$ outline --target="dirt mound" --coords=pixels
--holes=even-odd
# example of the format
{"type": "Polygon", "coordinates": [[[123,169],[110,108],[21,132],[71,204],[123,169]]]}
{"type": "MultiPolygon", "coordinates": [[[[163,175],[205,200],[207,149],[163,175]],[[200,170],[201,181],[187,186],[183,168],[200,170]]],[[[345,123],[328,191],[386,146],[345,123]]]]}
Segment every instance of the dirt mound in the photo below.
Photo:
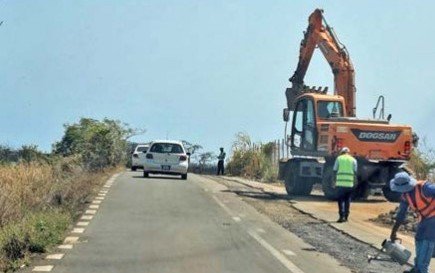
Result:
{"type": "MultiPolygon", "coordinates": [[[[417,214],[411,211],[407,211],[407,215],[405,220],[401,226],[400,230],[403,231],[410,233],[415,233],[417,228],[417,214]]],[[[398,209],[397,207],[396,209],[392,210],[387,213],[380,214],[377,218],[372,219],[372,221],[381,225],[385,226],[392,227],[395,221],[396,216],[398,209]]]]}

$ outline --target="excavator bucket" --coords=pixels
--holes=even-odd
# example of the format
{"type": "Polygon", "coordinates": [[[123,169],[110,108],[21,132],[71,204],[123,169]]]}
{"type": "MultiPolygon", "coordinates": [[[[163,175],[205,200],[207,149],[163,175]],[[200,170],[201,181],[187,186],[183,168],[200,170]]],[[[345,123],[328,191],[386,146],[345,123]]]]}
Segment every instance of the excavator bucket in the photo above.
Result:
{"type": "Polygon", "coordinates": [[[296,98],[301,95],[301,91],[300,88],[294,87],[286,88],[286,92],[285,92],[287,100],[287,106],[289,110],[290,111],[294,111],[295,106],[296,98]]]}

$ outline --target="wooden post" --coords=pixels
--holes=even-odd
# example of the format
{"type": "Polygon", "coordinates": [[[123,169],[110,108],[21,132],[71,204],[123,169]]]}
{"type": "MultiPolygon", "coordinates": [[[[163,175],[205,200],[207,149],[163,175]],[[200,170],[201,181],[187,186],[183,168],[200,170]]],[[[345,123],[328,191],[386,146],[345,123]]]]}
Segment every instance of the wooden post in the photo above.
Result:
{"type": "Polygon", "coordinates": [[[282,153],[282,157],[286,156],[285,155],[284,150],[284,140],[282,140],[281,147],[282,153]]]}
{"type": "Polygon", "coordinates": [[[278,150],[277,148],[277,153],[279,160],[281,158],[280,153],[280,140],[278,140],[277,142],[278,150]]]}

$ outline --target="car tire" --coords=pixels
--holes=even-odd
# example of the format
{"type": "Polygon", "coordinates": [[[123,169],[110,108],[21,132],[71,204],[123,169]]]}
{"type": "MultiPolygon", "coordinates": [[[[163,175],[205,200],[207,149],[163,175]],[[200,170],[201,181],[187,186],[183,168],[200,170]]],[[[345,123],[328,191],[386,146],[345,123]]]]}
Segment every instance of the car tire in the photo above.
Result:
{"type": "Polygon", "coordinates": [[[187,174],[182,174],[181,177],[182,180],[186,180],[187,178],[187,174]]]}
{"type": "Polygon", "coordinates": [[[132,171],[136,171],[137,169],[137,167],[133,166],[131,168],[132,171]]]}
{"type": "Polygon", "coordinates": [[[146,178],[148,178],[149,177],[149,173],[145,171],[143,173],[143,177],[146,178]]]}

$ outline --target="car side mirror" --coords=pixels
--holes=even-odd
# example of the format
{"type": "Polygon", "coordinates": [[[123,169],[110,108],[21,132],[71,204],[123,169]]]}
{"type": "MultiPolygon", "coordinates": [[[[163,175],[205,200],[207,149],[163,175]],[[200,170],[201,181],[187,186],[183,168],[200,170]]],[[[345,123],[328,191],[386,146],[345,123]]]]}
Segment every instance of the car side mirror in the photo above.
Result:
{"type": "Polygon", "coordinates": [[[288,108],[284,108],[283,111],[283,120],[286,122],[290,121],[289,120],[289,116],[290,112],[288,108]]]}
{"type": "Polygon", "coordinates": [[[188,152],[185,154],[190,157],[192,155],[190,154],[192,153],[188,152]]]}
{"type": "Polygon", "coordinates": [[[145,151],[142,151],[142,153],[147,153],[146,149],[145,151]]]}

